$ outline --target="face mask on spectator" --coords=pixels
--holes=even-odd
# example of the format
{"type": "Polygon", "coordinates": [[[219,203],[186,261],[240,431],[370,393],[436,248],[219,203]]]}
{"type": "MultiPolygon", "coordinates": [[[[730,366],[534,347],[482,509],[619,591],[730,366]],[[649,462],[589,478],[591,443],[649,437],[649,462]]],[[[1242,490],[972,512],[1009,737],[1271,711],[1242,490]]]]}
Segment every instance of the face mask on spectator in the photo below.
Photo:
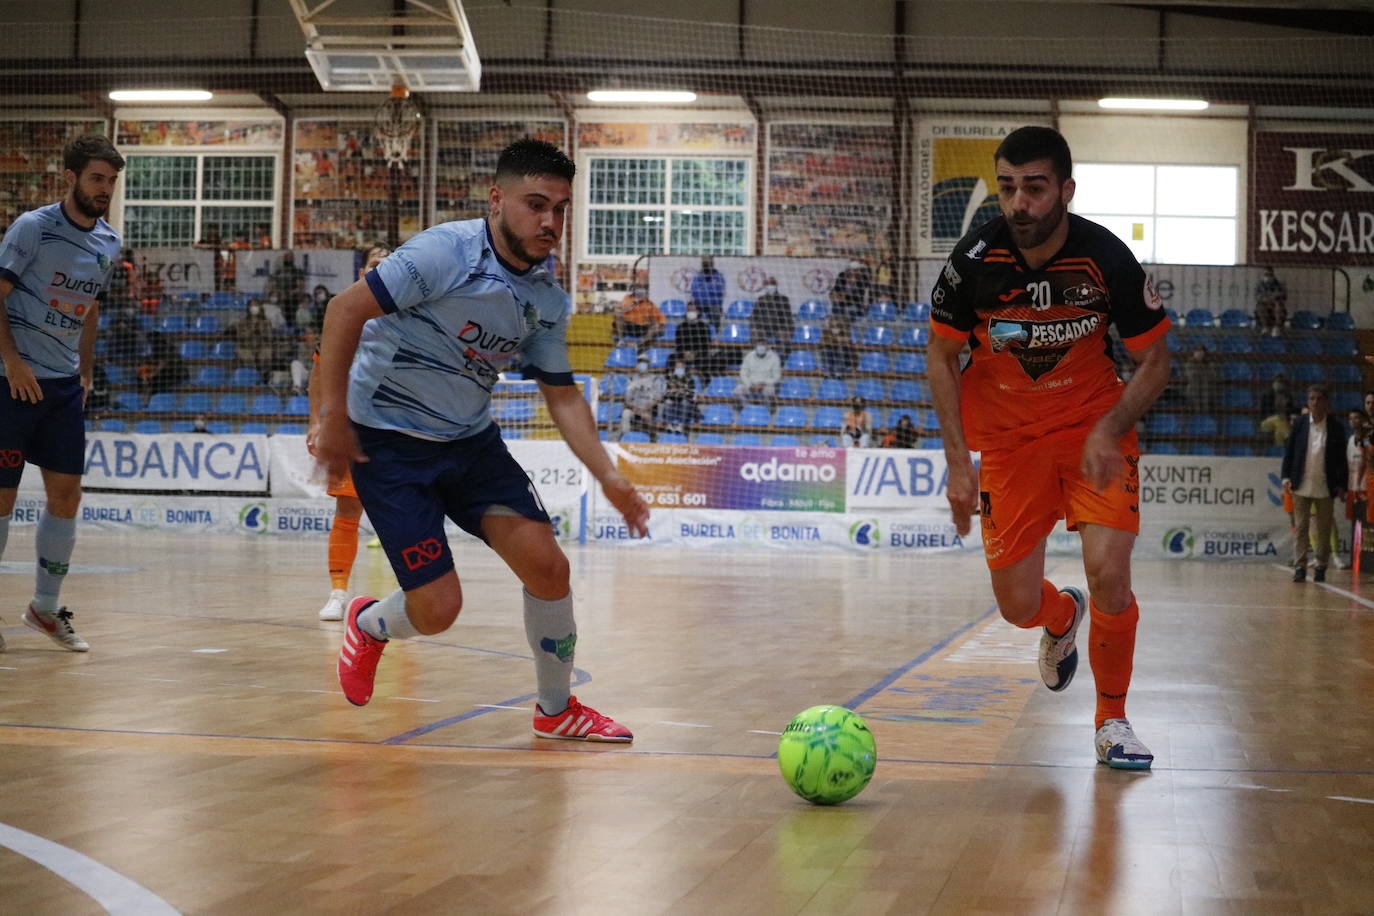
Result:
{"type": "Polygon", "coordinates": [[[249,309],[249,314],[253,316],[259,316],[262,312],[261,308],[257,306],[251,306],[249,309]]]}
{"type": "Polygon", "coordinates": [[[681,377],[685,376],[685,368],[680,366],[674,368],[674,375],[677,377],[681,377]]]}
{"type": "Polygon", "coordinates": [[[767,350],[767,346],[762,344],[755,347],[755,353],[760,356],[766,355],[767,350]]]}
{"type": "Polygon", "coordinates": [[[764,289],[766,293],[771,294],[776,294],[777,290],[776,284],[767,284],[764,289]]]}
{"type": "Polygon", "coordinates": [[[694,310],[688,310],[685,314],[686,320],[696,320],[698,316],[698,312],[694,310]]]}
{"type": "Polygon", "coordinates": [[[637,373],[646,373],[649,367],[647,362],[639,362],[637,365],[637,373]]]}
{"type": "Polygon", "coordinates": [[[860,269],[864,264],[860,261],[856,259],[850,261],[848,266],[852,269],[860,269]]]}

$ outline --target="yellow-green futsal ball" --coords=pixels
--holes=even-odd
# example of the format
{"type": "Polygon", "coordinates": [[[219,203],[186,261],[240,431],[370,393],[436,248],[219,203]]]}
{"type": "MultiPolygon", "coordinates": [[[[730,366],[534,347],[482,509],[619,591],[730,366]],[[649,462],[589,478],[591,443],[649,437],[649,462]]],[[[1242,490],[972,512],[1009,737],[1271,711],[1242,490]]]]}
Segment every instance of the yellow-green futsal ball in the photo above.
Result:
{"type": "Polygon", "coordinates": [[[863,719],[854,712],[839,706],[821,705],[804,710],[787,725],[779,742],[778,755],[780,769],[786,781],[797,795],[815,804],[830,805],[841,803],[857,795],[870,781],[876,764],[876,748],[874,738],[863,719]]]}

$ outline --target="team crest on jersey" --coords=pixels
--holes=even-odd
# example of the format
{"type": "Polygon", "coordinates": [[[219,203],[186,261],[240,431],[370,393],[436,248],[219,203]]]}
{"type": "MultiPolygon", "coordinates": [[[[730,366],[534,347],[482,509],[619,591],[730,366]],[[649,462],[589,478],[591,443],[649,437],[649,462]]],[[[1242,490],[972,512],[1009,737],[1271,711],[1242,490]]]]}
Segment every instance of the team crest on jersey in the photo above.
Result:
{"type": "Polygon", "coordinates": [[[533,332],[539,329],[541,323],[535,306],[531,303],[524,303],[522,307],[524,323],[528,332],[533,332]]]}
{"type": "Polygon", "coordinates": [[[1096,312],[1081,316],[1038,321],[1000,318],[988,320],[988,338],[994,353],[1006,352],[1016,360],[1031,379],[1036,380],[1056,367],[1076,341],[1093,333],[1101,324],[1102,316],[1096,312]]]}
{"type": "Polygon", "coordinates": [[[1064,290],[1063,295],[1065,304],[1080,308],[1090,308],[1103,302],[1106,298],[1106,291],[1091,283],[1082,283],[1064,290]]]}
{"type": "Polygon", "coordinates": [[[100,270],[108,270],[111,264],[110,258],[105,254],[102,253],[97,255],[97,263],[100,270]]]}

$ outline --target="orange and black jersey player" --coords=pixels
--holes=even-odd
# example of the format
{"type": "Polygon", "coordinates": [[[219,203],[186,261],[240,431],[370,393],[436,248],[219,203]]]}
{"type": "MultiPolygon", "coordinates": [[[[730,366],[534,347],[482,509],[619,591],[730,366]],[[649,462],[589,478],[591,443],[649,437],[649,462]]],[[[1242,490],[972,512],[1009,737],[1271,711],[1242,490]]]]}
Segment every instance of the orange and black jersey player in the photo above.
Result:
{"type": "Polygon", "coordinates": [[[973,355],[962,376],[962,421],[970,449],[1013,449],[1055,430],[1093,424],[1117,402],[1122,391],[1107,339],[1108,325],[1115,324],[1127,350],[1138,351],[1164,335],[1171,325],[1145,273],[1127,246],[1103,226],[1069,213],[1068,237],[1058,252],[1036,270],[1029,267],[1015,244],[1004,217],[994,218],[965,236],[955,247],[932,292],[932,332],[948,339],[968,342],[973,355]]]}

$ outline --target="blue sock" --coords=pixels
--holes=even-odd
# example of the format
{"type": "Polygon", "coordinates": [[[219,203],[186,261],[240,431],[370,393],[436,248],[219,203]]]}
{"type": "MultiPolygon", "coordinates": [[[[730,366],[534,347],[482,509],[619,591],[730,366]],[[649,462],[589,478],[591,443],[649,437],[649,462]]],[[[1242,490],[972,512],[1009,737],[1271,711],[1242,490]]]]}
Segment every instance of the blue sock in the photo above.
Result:
{"type": "Polygon", "coordinates": [[[420,635],[411,622],[407,614],[404,591],[398,589],[371,605],[358,615],[357,622],[359,629],[376,639],[385,640],[392,638],[412,638],[420,635]]]}
{"type": "Polygon", "coordinates": [[[0,516],[0,559],[3,559],[6,543],[7,541],[12,513],[10,515],[0,516]]]}
{"type": "Polygon", "coordinates": [[[555,715],[565,710],[568,706],[576,640],[576,630],[571,592],[562,598],[552,601],[541,600],[523,590],[525,631],[535,662],[539,705],[546,715],[555,715]]]}
{"type": "Polygon", "coordinates": [[[60,609],[59,593],[68,570],[76,539],[76,522],[74,518],[63,518],[52,515],[45,509],[41,515],[37,527],[35,540],[38,558],[35,592],[32,605],[39,611],[52,612],[60,609]]]}

